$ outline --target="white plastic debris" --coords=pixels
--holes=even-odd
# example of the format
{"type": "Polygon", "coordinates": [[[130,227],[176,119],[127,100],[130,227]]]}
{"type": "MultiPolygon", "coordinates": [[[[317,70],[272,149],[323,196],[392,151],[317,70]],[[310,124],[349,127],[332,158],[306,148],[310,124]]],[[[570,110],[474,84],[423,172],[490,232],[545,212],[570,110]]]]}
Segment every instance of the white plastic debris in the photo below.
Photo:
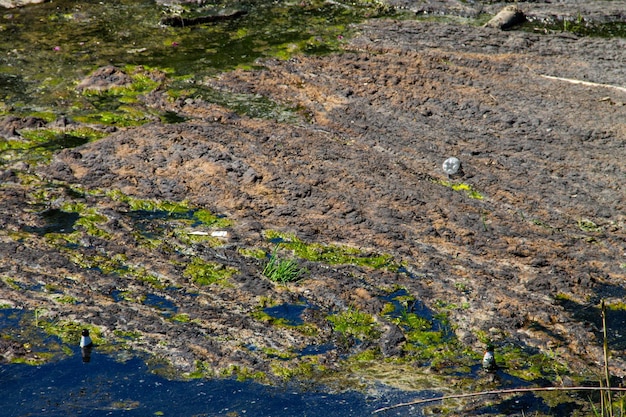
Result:
{"type": "Polygon", "coordinates": [[[459,170],[461,166],[461,163],[459,159],[455,157],[450,157],[444,161],[442,167],[444,172],[448,175],[452,175],[456,174],[459,170]]]}
{"type": "Polygon", "coordinates": [[[210,233],[203,231],[190,231],[189,230],[188,235],[208,236],[209,234],[210,233]]]}
{"type": "Polygon", "coordinates": [[[214,237],[226,237],[228,236],[228,232],[226,231],[213,231],[212,233],[211,231],[211,236],[214,237]]]}

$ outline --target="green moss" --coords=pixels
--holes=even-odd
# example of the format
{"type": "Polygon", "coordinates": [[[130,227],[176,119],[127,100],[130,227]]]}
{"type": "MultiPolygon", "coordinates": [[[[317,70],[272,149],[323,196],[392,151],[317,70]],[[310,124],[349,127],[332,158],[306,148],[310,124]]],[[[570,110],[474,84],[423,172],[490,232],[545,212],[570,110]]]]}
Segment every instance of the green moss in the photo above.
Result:
{"type": "Polygon", "coordinates": [[[186,201],[176,202],[165,200],[139,199],[125,194],[119,190],[109,190],[104,193],[111,199],[128,204],[131,211],[162,212],[173,218],[183,218],[187,217],[208,226],[219,228],[226,228],[232,226],[232,221],[221,216],[215,214],[205,209],[195,207],[186,201]]]}
{"type": "Polygon", "coordinates": [[[193,215],[197,220],[201,222],[205,225],[220,228],[226,228],[232,226],[232,221],[222,217],[216,215],[205,209],[201,209],[194,211],[193,215]]]}
{"type": "Polygon", "coordinates": [[[159,87],[162,84],[150,77],[149,70],[155,70],[141,66],[135,66],[127,65],[123,70],[131,79],[131,83],[123,86],[113,86],[105,90],[98,89],[94,90],[87,89],[83,90],[83,95],[90,97],[115,96],[120,97],[127,102],[137,102],[136,98],[140,95],[149,93],[159,87]]]}
{"type": "Polygon", "coordinates": [[[603,227],[598,225],[592,221],[588,219],[580,219],[577,224],[580,230],[586,232],[599,232],[603,231],[603,227]]]}
{"type": "Polygon", "coordinates": [[[518,347],[510,346],[506,346],[496,350],[495,355],[497,363],[502,364],[507,367],[509,373],[522,379],[530,381],[543,378],[552,380],[564,375],[570,375],[571,373],[566,363],[558,358],[555,354],[542,352],[536,353],[529,353],[518,347]]]}
{"type": "Polygon", "coordinates": [[[75,147],[91,141],[96,140],[104,136],[104,133],[88,128],[49,129],[43,128],[41,129],[25,129],[20,131],[21,138],[17,140],[0,138],[0,163],[23,160],[35,165],[49,162],[53,153],[61,149],[75,147]]]}
{"type": "Polygon", "coordinates": [[[269,357],[278,358],[283,360],[292,359],[298,356],[295,353],[287,351],[282,351],[274,348],[264,347],[260,350],[269,357]]]}
{"type": "Polygon", "coordinates": [[[114,335],[120,338],[134,340],[138,339],[141,337],[141,333],[138,331],[123,331],[117,329],[113,331],[114,335]]]}
{"type": "Polygon", "coordinates": [[[182,323],[187,323],[191,321],[191,320],[188,314],[184,313],[180,313],[175,315],[170,318],[171,321],[182,323]]]}
{"type": "Polygon", "coordinates": [[[111,235],[100,226],[108,221],[106,217],[98,213],[95,208],[90,208],[81,213],[81,217],[74,223],[74,227],[84,229],[87,234],[96,237],[103,239],[111,239],[111,235]]]}
{"type": "Polygon", "coordinates": [[[53,355],[44,353],[39,353],[34,357],[30,356],[24,357],[16,357],[10,360],[10,364],[23,364],[32,366],[36,366],[41,365],[52,359],[53,355]]]}
{"type": "Polygon", "coordinates": [[[271,230],[264,231],[265,238],[271,241],[280,243],[281,247],[294,251],[295,255],[307,260],[317,262],[322,262],[328,264],[348,264],[360,266],[364,266],[376,269],[382,268],[396,272],[400,265],[393,261],[393,256],[385,254],[380,255],[368,256],[358,249],[346,246],[334,245],[324,245],[316,243],[305,243],[292,234],[283,233],[271,230]]]}
{"type": "Polygon", "coordinates": [[[221,370],[220,373],[223,376],[232,376],[234,375],[239,382],[244,382],[249,380],[262,381],[266,379],[266,374],[261,371],[253,371],[246,367],[241,367],[236,365],[232,365],[227,368],[221,370]]]}
{"type": "Polygon", "coordinates": [[[185,376],[190,379],[198,379],[202,378],[211,377],[214,375],[211,365],[207,362],[199,360],[195,360],[195,370],[192,372],[186,374],[185,376]]]}
{"type": "Polygon", "coordinates": [[[309,378],[326,370],[324,366],[320,365],[317,357],[313,356],[304,356],[291,361],[276,360],[271,363],[270,368],[273,374],[281,379],[288,380],[295,378],[309,378]]]}
{"type": "Polygon", "coordinates": [[[291,327],[286,319],[282,318],[277,318],[270,315],[265,312],[261,309],[258,309],[249,314],[254,318],[259,321],[272,324],[273,325],[283,327],[291,327]]]}
{"type": "Polygon", "coordinates": [[[351,356],[350,359],[351,362],[368,362],[380,359],[381,355],[378,349],[367,349],[363,351],[351,356]]]}
{"type": "Polygon", "coordinates": [[[75,117],[76,121],[89,124],[95,124],[112,125],[122,127],[140,126],[156,118],[151,114],[137,107],[125,106],[120,106],[116,112],[104,110],[75,117]]]}
{"type": "Polygon", "coordinates": [[[378,336],[380,333],[372,316],[366,313],[360,311],[355,308],[351,307],[346,310],[333,315],[328,316],[327,319],[332,323],[334,331],[338,332],[345,335],[349,335],[365,339],[372,339],[378,336]]]}
{"type": "Polygon", "coordinates": [[[259,259],[265,259],[268,253],[261,249],[257,248],[247,248],[239,247],[241,248],[237,248],[237,252],[244,256],[259,259]]]}
{"type": "Polygon", "coordinates": [[[608,310],[619,311],[626,311],[626,302],[623,302],[622,301],[618,302],[606,303],[605,305],[608,310]]]}
{"type": "Polygon", "coordinates": [[[387,303],[385,303],[380,313],[381,315],[386,316],[384,315],[389,315],[394,312],[395,312],[396,308],[396,307],[393,303],[389,302],[387,303]]]}
{"type": "Polygon", "coordinates": [[[46,320],[38,319],[38,326],[48,334],[57,336],[65,343],[73,345],[78,345],[82,330],[85,329],[89,330],[91,338],[95,344],[101,344],[105,343],[100,330],[98,327],[69,320],[46,320]]]}
{"type": "Polygon", "coordinates": [[[72,296],[66,295],[67,296],[63,296],[55,298],[54,299],[55,301],[62,304],[77,304],[78,302],[78,300],[72,296]]]}
{"type": "Polygon", "coordinates": [[[196,257],[186,268],[184,272],[184,275],[189,278],[195,283],[199,285],[209,285],[213,284],[224,285],[228,285],[228,279],[233,275],[238,272],[237,269],[214,262],[210,262],[204,261],[196,257]]]}
{"type": "Polygon", "coordinates": [[[162,280],[162,279],[155,275],[149,273],[143,268],[139,268],[131,270],[127,274],[134,276],[138,281],[144,282],[157,289],[164,289],[168,286],[162,280]]]}
{"type": "Polygon", "coordinates": [[[14,290],[22,290],[21,286],[19,285],[15,279],[8,277],[3,277],[2,279],[8,286],[14,290]]]}
{"type": "Polygon", "coordinates": [[[446,181],[437,181],[439,184],[452,189],[455,191],[460,191],[465,192],[468,197],[475,199],[481,200],[485,197],[472,186],[468,184],[464,183],[454,183],[446,181]]]}

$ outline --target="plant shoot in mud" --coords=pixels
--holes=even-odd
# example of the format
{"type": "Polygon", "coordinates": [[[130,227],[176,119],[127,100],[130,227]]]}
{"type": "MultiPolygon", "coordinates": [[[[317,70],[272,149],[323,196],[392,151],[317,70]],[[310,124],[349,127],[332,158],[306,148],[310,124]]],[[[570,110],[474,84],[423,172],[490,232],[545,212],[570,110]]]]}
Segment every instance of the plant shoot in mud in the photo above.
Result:
{"type": "Polygon", "coordinates": [[[270,258],[263,271],[263,275],[270,279],[271,281],[280,283],[284,285],[288,282],[294,282],[300,280],[303,274],[307,271],[299,267],[296,261],[288,259],[281,259],[277,257],[277,252],[280,245],[277,245],[271,255],[270,258]]]}

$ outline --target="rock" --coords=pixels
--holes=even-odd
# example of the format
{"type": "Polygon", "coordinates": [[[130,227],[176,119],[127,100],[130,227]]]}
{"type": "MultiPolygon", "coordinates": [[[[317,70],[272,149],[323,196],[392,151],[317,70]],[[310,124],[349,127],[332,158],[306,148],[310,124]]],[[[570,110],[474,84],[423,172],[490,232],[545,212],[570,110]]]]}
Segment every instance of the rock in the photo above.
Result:
{"type": "Polygon", "coordinates": [[[42,127],[46,125],[45,120],[35,117],[27,117],[23,118],[12,116],[8,116],[0,120],[0,136],[7,138],[14,138],[20,136],[18,131],[21,129],[34,129],[42,127]]]}
{"type": "Polygon", "coordinates": [[[442,167],[443,171],[449,176],[455,175],[461,171],[462,171],[461,164],[460,160],[455,157],[451,157],[447,159],[443,163],[442,167]]]}
{"type": "Polygon", "coordinates": [[[122,70],[114,66],[105,66],[98,69],[82,81],[80,83],[76,88],[77,90],[82,91],[88,90],[95,91],[104,91],[114,87],[121,87],[129,85],[132,83],[132,78],[122,70]]]}
{"type": "Polygon", "coordinates": [[[8,9],[13,8],[25,6],[31,4],[37,4],[42,3],[46,0],[0,0],[0,7],[3,7],[8,9]]]}
{"type": "Polygon", "coordinates": [[[402,353],[402,345],[406,340],[405,336],[401,330],[397,325],[389,323],[384,333],[380,339],[380,346],[382,354],[386,357],[396,356],[400,356],[402,353]]]}
{"type": "Polygon", "coordinates": [[[525,21],[525,16],[521,9],[514,5],[509,5],[504,8],[483,26],[485,27],[496,28],[503,30],[508,29],[525,21]]]}
{"type": "Polygon", "coordinates": [[[176,27],[183,27],[217,22],[234,19],[238,18],[247,14],[247,12],[243,10],[236,10],[234,11],[224,12],[216,14],[211,13],[189,16],[185,16],[182,14],[172,14],[165,16],[161,19],[161,24],[176,27]]]}

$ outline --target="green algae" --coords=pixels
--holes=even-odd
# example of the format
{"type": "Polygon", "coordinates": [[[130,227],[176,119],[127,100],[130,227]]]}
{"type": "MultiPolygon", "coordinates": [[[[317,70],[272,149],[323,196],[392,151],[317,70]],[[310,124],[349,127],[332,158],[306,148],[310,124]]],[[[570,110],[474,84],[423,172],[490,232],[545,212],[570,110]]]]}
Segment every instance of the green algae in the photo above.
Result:
{"type": "Polygon", "coordinates": [[[532,381],[545,378],[555,380],[557,380],[564,376],[570,376],[573,375],[566,362],[558,358],[556,354],[549,352],[530,352],[519,347],[513,346],[504,346],[496,350],[495,356],[496,362],[501,366],[506,367],[508,373],[527,381],[532,381]]]}
{"type": "Polygon", "coordinates": [[[189,278],[196,284],[203,286],[214,284],[225,286],[230,285],[228,281],[231,276],[238,272],[236,268],[226,266],[216,262],[205,261],[199,258],[194,258],[187,266],[184,271],[183,275],[189,278]]]}
{"type": "Polygon", "coordinates": [[[141,338],[141,333],[138,331],[125,331],[117,329],[116,328],[113,332],[113,333],[116,337],[129,340],[136,340],[140,338],[141,338]]]}
{"type": "Polygon", "coordinates": [[[577,223],[578,227],[581,231],[588,232],[602,232],[604,228],[604,227],[598,225],[594,222],[592,220],[588,219],[584,218],[586,219],[580,219],[577,223]]]}
{"type": "Polygon", "coordinates": [[[237,247],[237,252],[246,257],[249,257],[257,259],[265,259],[267,256],[267,252],[259,248],[251,248],[239,247],[238,249],[237,247]]]}
{"type": "Polygon", "coordinates": [[[172,99],[183,97],[196,99],[198,98],[210,103],[213,103],[229,109],[240,115],[245,115],[252,118],[256,118],[272,120],[284,123],[295,123],[303,119],[302,108],[296,106],[292,107],[276,102],[264,96],[254,94],[236,93],[224,90],[213,88],[196,83],[191,88],[187,80],[182,80],[182,82],[173,82],[171,87],[168,91],[168,95],[172,99]]]}
{"type": "Polygon", "coordinates": [[[184,313],[174,314],[170,319],[171,321],[181,323],[187,323],[191,322],[191,319],[188,314],[184,313]]]}
{"type": "Polygon", "coordinates": [[[54,152],[62,149],[75,147],[104,137],[106,134],[98,130],[86,127],[68,127],[70,128],[60,129],[56,128],[26,129],[20,131],[20,138],[16,139],[12,139],[0,138],[0,165],[22,161],[34,166],[41,164],[45,164],[49,162],[54,152]]]}
{"type": "Polygon", "coordinates": [[[208,227],[219,228],[226,228],[232,226],[233,222],[225,217],[215,214],[206,209],[196,207],[185,201],[175,202],[166,200],[144,199],[136,198],[125,194],[118,190],[110,190],[103,193],[108,197],[115,201],[121,202],[127,204],[131,211],[142,212],[162,213],[173,219],[187,218],[190,220],[194,220],[208,227]]]}
{"type": "Polygon", "coordinates": [[[235,376],[236,380],[240,382],[243,382],[251,380],[258,381],[262,381],[266,379],[266,376],[265,372],[252,370],[247,367],[243,367],[236,365],[232,365],[227,368],[222,369],[219,372],[222,377],[228,377],[235,376]]]}
{"type": "MultiPolygon", "coordinates": [[[[194,77],[198,79],[234,68],[255,68],[259,58],[277,57],[283,60],[300,53],[323,54],[339,50],[350,31],[349,25],[363,19],[392,13],[391,9],[383,2],[328,2],[316,0],[299,3],[267,2],[248,2],[243,6],[247,14],[235,20],[178,28],[164,26],[159,23],[165,10],[153,2],[123,0],[113,3],[74,3],[62,0],[53,4],[46,3],[29,6],[29,13],[12,13],[0,17],[0,35],[9,32],[11,36],[0,36],[0,47],[8,51],[0,67],[0,111],[6,114],[13,112],[47,112],[86,122],[130,126],[161,119],[160,114],[141,105],[141,96],[162,87],[161,79],[149,75],[154,68],[173,77],[194,77]],[[109,91],[77,93],[75,85],[87,74],[99,67],[112,64],[124,69],[134,79],[130,86],[115,87],[109,91]]],[[[275,105],[250,96],[231,97],[227,100],[239,101],[251,112],[268,115],[267,106],[275,105]]],[[[227,2],[222,5],[224,9],[243,5],[227,2]]],[[[271,112],[280,115],[284,109],[275,108],[271,112]]],[[[287,108],[286,117],[291,117],[287,108]]]]}
{"type": "Polygon", "coordinates": [[[333,324],[333,330],[346,336],[352,336],[366,340],[369,339],[373,339],[380,335],[380,331],[374,319],[374,317],[353,307],[349,307],[347,310],[330,315],[326,318],[333,324]]]}
{"type": "Polygon", "coordinates": [[[527,32],[551,34],[552,33],[571,33],[581,37],[620,38],[626,38],[626,23],[622,21],[594,22],[579,14],[574,18],[569,18],[553,19],[542,21],[535,20],[526,22],[519,27],[527,32]]]}
{"type": "Polygon", "coordinates": [[[333,265],[338,264],[345,264],[370,267],[376,269],[386,269],[392,271],[397,271],[400,265],[394,262],[393,256],[386,254],[367,254],[360,250],[352,247],[340,245],[325,245],[317,243],[305,243],[294,235],[271,230],[264,231],[264,237],[268,240],[279,243],[283,248],[294,251],[295,255],[306,260],[333,265]]]}
{"type": "Polygon", "coordinates": [[[77,304],[78,302],[78,300],[74,297],[67,295],[62,296],[53,298],[55,302],[63,304],[77,304]]]}
{"type": "Polygon", "coordinates": [[[437,183],[444,186],[452,189],[455,191],[460,191],[465,192],[467,196],[473,199],[481,200],[485,197],[471,185],[464,183],[455,183],[447,181],[437,181],[437,183]]]}
{"type": "Polygon", "coordinates": [[[319,363],[319,358],[315,356],[299,356],[288,362],[282,359],[272,361],[270,367],[272,374],[284,380],[292,380],[296,378],[302,379],[305,378],[309,380],[316,376],[320,376],[326,373],[327,369],[325,366],[319,363]]]}

